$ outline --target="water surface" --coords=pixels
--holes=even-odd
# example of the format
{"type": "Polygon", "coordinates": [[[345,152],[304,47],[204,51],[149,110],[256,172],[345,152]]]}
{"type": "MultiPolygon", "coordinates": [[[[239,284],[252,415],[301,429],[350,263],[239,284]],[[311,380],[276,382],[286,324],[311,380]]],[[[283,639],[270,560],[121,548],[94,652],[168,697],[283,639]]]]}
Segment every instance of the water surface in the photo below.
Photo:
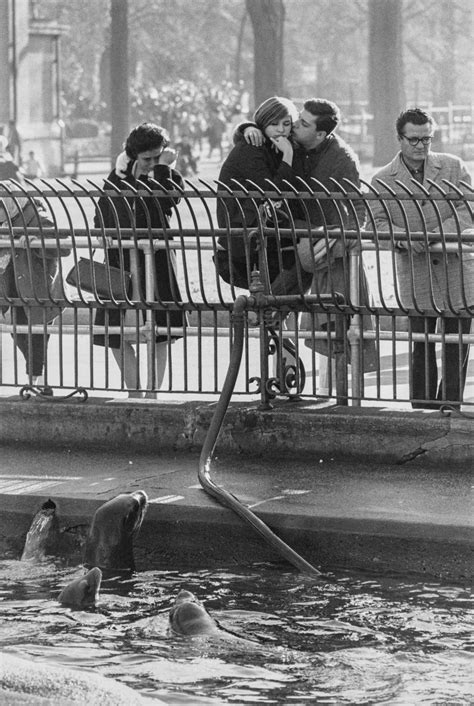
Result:
{"type": "Polygon", "coordinates": [[[432,583],[422,584],[396,578],[369,577],[355,574],[325,575],[320,582],[307,581],[294,571],[269,565],[259,565],[228,571],[153,571],[140,573],[127,580],[108,580],[103,583],[100,604],[94,612],[73,611],[62,607],[54,600],[65,583],[83,571],[58,564],[35,565],[8,560],[0,561],[0,648],[54,664],[95,669],[102,674],[122,681],[152,700],[157,697],[170,704],[394,704],[402,706],[409,704],[472,704],[472,646],[473,624],[468,591],[462,587],[432,583]],[[172,637],[167,632],[168,610],[181,587],[193,591],[222,626],[248,640],[172,637]]]}

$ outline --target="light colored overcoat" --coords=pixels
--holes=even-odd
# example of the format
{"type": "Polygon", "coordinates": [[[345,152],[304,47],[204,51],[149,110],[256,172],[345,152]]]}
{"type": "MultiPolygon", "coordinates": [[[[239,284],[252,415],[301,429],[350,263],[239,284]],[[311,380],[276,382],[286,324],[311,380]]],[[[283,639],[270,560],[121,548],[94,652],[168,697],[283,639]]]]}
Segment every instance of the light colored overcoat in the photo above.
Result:
{"type": "MultiPolygon", "coordinates": [[[[463,162],[454,155],[430,152],[425,161],[424,178],[421,187],[404,164],[400,152],[393,160],[374,175],[371,183],[379,193],[386,192],[388,186],[399,194],[405,193],[401,185],[405,185],[416,196],[416,200],[389,200],[369,202],[378,233],[391,231],[397,241],[397,234],[411,232],[421,232],[427,235],[433,233],[457,233],[458,242],[462,242],[462,233],[473,228],[473,218],[465,202],[454,198],[429,201],[424,190],[430,194],[440,194],[438,186],[446,193],[455,194],[452,184],[464,193],[473,193],[462,183],[471,184],[471,178],[463,162]]],[[[424,310],[438,310],[456,313],[474,305],[474,248],[471,252],[444,253],[427,250],[421,253],[410,254],[405,250],[396,252],[397,289],[403,306],[411,308],[417,307],[424,310]]],[[[471,210],[474,205],[470,202],[471,210]]]]}

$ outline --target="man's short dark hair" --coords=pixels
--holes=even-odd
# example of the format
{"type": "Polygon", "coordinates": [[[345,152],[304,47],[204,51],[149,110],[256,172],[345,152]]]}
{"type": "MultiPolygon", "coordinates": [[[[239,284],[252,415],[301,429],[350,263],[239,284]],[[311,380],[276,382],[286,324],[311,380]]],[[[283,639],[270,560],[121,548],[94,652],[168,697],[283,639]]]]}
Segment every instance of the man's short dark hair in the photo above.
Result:
{"type": "Polygon", "coordinates": [[[433,129],[437,126],[432,115],[425,111],[417,107],[402,111],[396,120],[396,129],[398,135],[402,135],[404,128],[407,123],[411,123],[415,125],[424,125],[429,122],[433,129]]]}
{"type": "Polygon", "coordinates": [[[328,100],[315,98],[305,101],[303,108],[317,118],[316,125],[318,131],[324,131],[329,135],[336,127],[339,123],[341,118],[339,107],[334,103],[328,100]]]}

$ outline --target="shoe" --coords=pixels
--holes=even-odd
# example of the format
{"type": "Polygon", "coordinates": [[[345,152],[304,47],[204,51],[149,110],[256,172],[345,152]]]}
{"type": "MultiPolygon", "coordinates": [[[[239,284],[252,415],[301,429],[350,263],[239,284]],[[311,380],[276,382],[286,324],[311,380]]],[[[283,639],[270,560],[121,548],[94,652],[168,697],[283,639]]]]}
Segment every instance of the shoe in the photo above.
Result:
{"type": "Polygon", "coordinates": [[[48,397],[52,397],[54,394],[53,389],[49,386],[45,386],[41,388],[37,388],[40,390],[42,396],[48,397]]]}

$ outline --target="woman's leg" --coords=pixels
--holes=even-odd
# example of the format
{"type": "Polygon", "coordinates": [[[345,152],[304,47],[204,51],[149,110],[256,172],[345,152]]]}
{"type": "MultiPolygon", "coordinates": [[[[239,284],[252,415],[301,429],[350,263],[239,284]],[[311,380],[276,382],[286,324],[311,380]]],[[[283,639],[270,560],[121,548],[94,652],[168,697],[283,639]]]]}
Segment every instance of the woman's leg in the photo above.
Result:
{"type": "Polygon", "coordinates": [[[122,346],[120,349],[116,348],[112,348],[112,352],[119,368],[123,373],[123,377],[125,384],[129,391],[129,398],[142,398],[142,392],[138,389],[140,386],[140,380],[136,354],[132,344],[127,341],[122,341],[122,346]]]}
{"type": "MultiPolygon", "coordinates": [[[[33,377],[35,382],[36,379],[43,375],[46,349],[48,344],[49,335],[37,334],[18,334],[11,333],[16,345],[23,355],[26,363],[26,374],[33,377]]],[[[28,320],[27,316],[22,308],[16,307],[12,309],[12,320],[14,325],[28,325],[28,320]]]]}
{"type": "MultiPolygon", "coordinates": [[[[438,382],[438,376],[435,343],[430,343],[425,340],[414,342],[412,348],[412,364],[411,369],[410,392],[412,399],[411,404],[412,408],[430,408],[434,406],[429,402],[436,399],[436,393],[438,382]]],[[[430,333],[434,333],[436,328],[436,317],[428,317],[414,316],[409,318],[409,325],[413,333],[423,333],[426,337],[430,333]]]]}
{"type": "MultiPolygon", "coordinates": [[[[168,358],[168,341],[164,341],[155,344],[155,381],[156,389],[159,390],[163,382],[168,358]]],[[[148,399],[156,399],[156,392],[152,391],[148,391],[144,396],[148,399]]]]}
{"type": "MultiPolygon", "coordinates": [[[[438,388],[437,395],[437,400],[445,399],[451,401],[458,401],[462,403],[469,358],[469,345],[461,343],[454,343],[450,344],[441,345],[442,361],[444,357],[445,378],[441,377],[438,388]],[[443,380],[445,380],[445,392],[443,389],[443,380]]],[[[458,334],[459,336],[470,333],[471,323],[471,319],[461,319],[447,318],[441,321],[442,326],[444,320],[444,329],[446,334],[458,334]]],[[[441,362],[443,372],[443,361],[442,364],[441,362]]]]}
{"type": "Polygon", "coordinates": [[[164,378],[166,367],[168,360],[168,342],[164,341],[156,344],[155,349],[156,377],[156,384],[157,390],[161,388],[164,378]]]}

